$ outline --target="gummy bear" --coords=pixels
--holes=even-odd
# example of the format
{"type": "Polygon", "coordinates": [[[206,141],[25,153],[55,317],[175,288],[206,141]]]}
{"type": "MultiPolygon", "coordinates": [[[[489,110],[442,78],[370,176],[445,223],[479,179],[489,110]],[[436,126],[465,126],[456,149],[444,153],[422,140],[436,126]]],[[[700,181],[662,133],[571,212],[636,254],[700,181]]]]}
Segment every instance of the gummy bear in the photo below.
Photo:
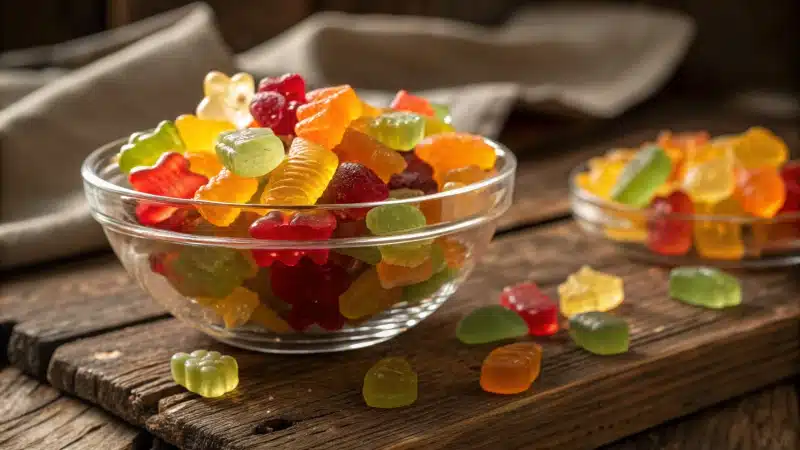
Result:
{"type": "Polygon", "coordinates": [[[189,169],[193,172],[210,178],[220,173],[220,172],[224,167],[218,160],[215,154],[203,152],[186,152],[182,155],[189,161],[189,169]]]}
{"type": "Polygon", "coordinates": [[[434,177],[439,185],[443,185],[442,178],[448,171],[472,165],[476,166],[483,170],[493,169],[496,159],[495,149],[481,137],[465,133],[458,133],[454,132],[434,135],[426,138],[416,146],[415,152],[417,156],[431,166],[434,171],[434,177]]]}
{"type": "Polygon", "coordinates": [[[690,156],[683,179],[683,189],[691,198],[694,202],[717,203],[731,196],[735,190],[734,161],[732,152],[728,149],[721,154],[707,161],[696,164],[696,156],[690,156]]]}
{"type": "Polygon", "coordinates": [[[629,326],[625,320],[605,312],[591,311],[573,315],[569,321],[569,334],[575,344],[591,353],[599,355],[613,355],[628,352],[630,338],[629,326]]]}
{"type": "Polygon", "coordinates": [[[633,159],[625,165],[611,192],[611,199],[619,203],[636,207],[643,207],[650,203],[659,186],[666,182],[672,171],[672,162],[663,149],[657,146],[649,146],[639,151],[633,159]]]}
{"type": "Polygon", "coordinates": [[[295,134],[299,137],[314,142],[328,150],[332,149],[341,142],[345,130],[352,121],[362,114],[362,103],[353,90],[349,85],[338,86],[315,90],[307,94],[308,103],[297,108],[297,115],[298,121],[295,127],[295,134]]]}
{"type": "MultiPolygon", "coordinates": [[[[365,166],[357,163],[343,162],[338,167],[322,196],[325,203],[344,204],[379,202],[387,199],[389,195],[389,190],[385,183],[372,171],[365,166]]],[[[333,211],[337,216],[346,220],[359,220],[364,218],[370,208],[349,208],[333,211]]]]}
{"type": "Polygon", "coordinates": [[[241,251],[222,247],[206,247],[184,246],[177,251],[165,254],[159,262],[161,268],[160,272],[169,280],[175,289],[183,295],[193,297],[223,298],[231,294],[237,286],[241,286],[244,280],[255,275],[257,267],[250,258],[241,251]]]}
{"type": "Polygon", "coordinates": [[[750,169],[769,167],[777,168],[787,160],[789,153],[786,143],[780,138],[767,129],[760,127],[754,127],[749,129],[739,137],[733,140],[733,152],[735,157],[745,168],[750,169]]]}
{"type": "Polygon", "coordinates": [[[458,275],[458,270],[449,267],[435,274],[427,280],[423,282],[403,287],[403,293],[402,300],[410,305],[417,304],[436,295],[439,290],[458,275]]]}
{"type": "MultiPolygon", "coordinates": [[[[197,190],[208,182],[208,177],[189,172],[189,161],[179,153],[168,152],[162,155],[152,167],[138,167],[129,174],[129,182],[134,189],[140,192],[174,198],[180,198],[187,199],[192,197],[197,190]]],[[[156,224],[169,218],[178,208],[174,206],[146,201],[141,201],[136,208],[137,219],[143,224],[156,224]]]]}
{"type": "MultiPolygon", "coordinates": [[[[366,223],[368,228],[373,234],[378,236],[396,234],[421,228],[426,225],[426,218],[418,208],[407,204],[389,204],[376,207],[369,210],[366,217],[366,223]]],[[[389,264],[411,267],[415,267],[423,263],[430,255],[430,241],[418,241],[401,244],[379,246],[383,261],[389,264]]]]}
{"type": "Polygon", "coordinates": [[[492,350],[483,362],[481,369],[480,384],[484,391],[499,394],[517,394],[528,390],[540,373],[541,369],[542,349],[538,344],[530,342],[521,342],[503,346],[492,350]]]}
{"type": "Polygon", "coordinates": [[[382,261],[375,266],[380,280],[381,286],[386,289],[404,286],[422,282],[430,278],[434,274],[433,258],[429,257],[423,263],[413,267],[407,267],[389,264],[382,261]]]}
{"type": "Polygon", "coordinates": [[[386,112],[366,122],[361,130],[387,147],[399,151],[411,151],[424,137],[425,121],[420,115],[413,113],[404,111],[386,112]]]}
{"type": "Polygon", "coordinates": [[[288,323],[296,330],[303,330],[315,323],[324,329],[333,331],[343,328],[345,321],[339,310],[339,297],[349,288],[351,280],[349,275],[345,269],[330,262],[320,266],[303,259],[297,266],[287,266],[277,261],[272,267],[272,291],[280,298],[293,306],[287,317],[288,323]]]}
{"type": "MultiPolygon", "coordinates": [[[[326,240],[330,238],[337,225],[336,220],[332,214],[325,210],[300,211],[290,214],[281,211],[275,210],[254,222],[250,227],[250,235],[255,239],[300,241],[311,240],[326,240]]],[[[285,249],[281,250],[253,249],[252,253],[257,265],[264,267],[270,267],[276,260],[290,266],[297,265],[302,257],[306,256],[317,264],[325,264],[328,259],[329,251],[326,247],[321,249],[285,249]]]]}
{"type": "MultiPolygon", "coordinates": [[[[197,200],[232,203],[245,203],[251,198],[258,188],[258,181],[251,178],[244,178],[234,174],[227,169],[223,169],[219,174],[211,178],[206,185],[201,187],[195,192],[194,199],[197,200]]],[[[209,222],[216,226],[226,227],[232,224],[243,210],[237,207],[202,205],[198,204],[197,208],[200,214],[209,222]]]]}
{"type": "Polygon", "coordinates": [[[433,168],[427,163],[423,161],[413,152],[408,152],[403,155],[408,166],[401,173],[392,175],[388,184],[391,190],[406,188],[420,190],[426,195],[436,193],[439,189],[439,185],[433,177],[433,168]]]}
{"type": "Polygon", "coordinates": [[[424,98],[413,95],[404,90],[399,90],[390,105],[390,108],[399,111],[407,111],[419,114],[423,116],[436,116],[436,112],[429,102],[424,98]]]}
{"type": "Polygon", "coordinates": [[[744,211],[758,217],[767,218],[773,218],[782,207],[786,199],[786,187],[779,171],[775,167],[765,166],[760,168],[739,170],[734,197],[741,204],[744,211]]]}
{"type": "Polygon", "coordinates": [[[172,376],[175,383],[184,387],[188,390],[207,398],[219,397],[235,389],[239,385],[238,364],[232,356],[222,355],[217,351],[197,350],[190,354],[178,353],[172,356],[170,363],[172,376]]]}
{"type": "Polygon", "coordinates": [[[262,79],[258,85],[258,92],[275,92],[284,96],[287,101],[294,101],[304,103],[306,102],[306,83],[301,75],[294,73],[288,73],[278,77],[267,77],[262,79]]]}
{"type": "Polygon", "coordinates": [[[255,91],[254,81],[251,75],[244,73],[238,73],[231,77],[217,71],[212,71],[207,74],[204,80],[204,97],[197,107],[196,112],[197,117],[205,120],[226,121],[232,123],[238,128],[246,128],[253,120],[249,110],[250,103],[255,91]]]}
{"type": "Polygon", "coordinates": [[[589,311],[607,311],[615,308],[621,304],[624,298],[623,281],[620,277],[593,270],[590,266],[583,266],[579,271],[569,276],[565,282],[558,286],[558,292],[560,299],[560,311],[566,317],[570,317],[576,314],[589,311]]]}
{"type": "Polygon", "coordinates": [[[362,393],[367,406],[377,408],[394,408],[408,406],[416,401],[418,394],[418,384],[417,375],[405,359],[397,357],[389,357],[381,360],[371,367],[365,375],[362,393]]]}
{"type": "Polygon", "coordinates": [[[338,167],[338,158],[336,154],[317,144],[299,137],[293,140],[290,150],[286,158],[271,174],[267,185],[261,197],[261,203],[267,205],[314,205],[323,193],[338,167]]]}
{"type": "Polygon", "coordinates": [[[555,334],[559,330],[558,317],[558,309],[556,303],[542,292],[535,283],[523,283],[504,288],[500,297],[500,304],[520,315],[528,325],[528,334],[536,336],[547,336],[555,334]]]}
{"type": "Polygon", "coordinates": [[[260,303],[258,294],[243,287],[236,287],[229,295],[221,299],[207,299],[197,298],[198,303],[209,305],[222,317],[226,328],[233,328],[238,327],[248,322],[251,316],[260,303]]]}
{"type": "Polygon", "coordinates": [[[436,242],[442,250],[444,258],[448,267],[454,269],[458,269],[463,266],[467,258],[468,250],[465,245],[464,245],[455,238],[449,237],[440,237],[436,242]]]}
{"type": "Polygon", "coordinates": [[[232,123],[226,121],[206,120],[200,119],[193,115],[186,114],[180,116],[175,120],[175,124],[182,140],[185,144],[186,149],[193,152],[205,152],[214,153],[215,141],[220,133],[237,129],[232,123]]]}
{"type": "MultiPolygon", "coordinates": [[[[711,220],[697,220],[694,224],[694,240],[697,253],[705,258],[732,260],[740,259],[744,254],[744,244],[742,240],[742,225],[726,218],[711,220]]],[[[697,214],[715,216],[743,216],[744,212],[740,204],[734,198],[729,198],[712,205],[701,203],[695,204],[697,214]]]]}
{"type": "Polygon", "coordinates": [[[118,158],[118,163],[120,171],[124,173],[129,173],[136,167],[153,165],[164,153],[183,150],[185,146],[173,122],[165,120],[159,123],[157,127],[153,130],[148,132],[138,132],[131,135],[127,143],[122,146],[118,158]]]}
{"type": "Polygon", "coordinates": [[[692,305],[715,309],[720,309],[739,305],[742,299],[740,282],[737,278],[718,269],[709,267],[679,267],[670,270],[669,287],[669,293],[671,297],[692,305]]]}
{"type": "Polygon", "coordinates": [[[647,222],[647,246],[652,251],[664,255],[684,255],[690,250],[692,243],[692,222],[689,217],[694,214],[694,207],[690,197],[681,191],[676,191],[665,197],[655,197],[650,206],[651,214],[647,222]],[[676,214],[687,216],[682,218],[670,217],[676,214]]]}
{"type": "Polygon", "coordinates": [[[524,336],[528,334],[528,327],[525,321],[516,313],[499,305],[489,305],[474,310],[460,320],[457,326],[456,335],[461,342],[467,344],[481,344],[524,336]]]}
{"type": "Polygon", "coordinates": [[[219,135],[215,145],[216,153],[220,161],[225,167],[238,176],[250,178],[263,176],[273,171],[283,161],[285,153],[283,143],[270,129],[262,128],[252,128],[248,129],[224,132],[219,135]]]}
{"type": "Polygon", "coordinates": [[[349,319],[358,319],[371,316],[387,308],[400,301],[402,294],[402,289],[398,288],[384,288],[381,283],[376,269],[370,268],[361,274],[339,298],[339,308],[342,315],[349,319]]]}
{"type": "Polygon", "coordinates": [[[406,169],[407,164],[403,156],[385,146],[376,140],[361,132],[349,127],[345,131],[341,141],[333,150],[339,158],[340,162],[352,162],[362,164],[370,169],[385,182],[389,182],[393,176],[402,172],[406,169]]]}
{"type": "Polygon", "coordinates": [[[281,334],[290,332],[291,328],[287,321],[270,308],[262,304],[257,306],[250,317],[250,323],[259,325],[272,332],[281,334]]]}

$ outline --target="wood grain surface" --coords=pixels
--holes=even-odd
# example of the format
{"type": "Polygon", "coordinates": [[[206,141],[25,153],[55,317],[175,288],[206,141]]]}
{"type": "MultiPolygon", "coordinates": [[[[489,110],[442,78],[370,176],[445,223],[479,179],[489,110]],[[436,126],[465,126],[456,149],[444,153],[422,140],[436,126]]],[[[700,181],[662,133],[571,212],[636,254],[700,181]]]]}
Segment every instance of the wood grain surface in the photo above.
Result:
{"type": "Polygon", "coordinates": [[[99,405],[177,445],[197,449],[226,448],[350,448],[359,444],[374,448],[495,448],[501,441],[513,447],[560,448],[592,448],[796,374],[800,368],[800,293],[795,272],[746,273],[742,275],[746,304],[728,311],[707,311],[672,301],[666,297],[666,270],[641,265],[623,258],[609,245],[586,238],[569,222],[513,234],[497,240],[466,284],[441,310],[411,331],[383,345],[348,353],[309,357],[261,355],[225,347],[173,320],[143,325],[61,346],[55,353],[47,376],[54,386],[99,405]],[[541,341],[545,348],[543,374],[529,393],[505,398],[482,393],[477,382],[480,364],[492,345],[468,347],[454,340],[455,321],[474,306],[493,302],[504,285],[526,279],[534,280],[552,294],[556,285],[584,262],[624,277],[628,301],[616,312],[629,320],[633,333],[631,353],[615,357],[595,357],[575,348],[564,333],[541,341]],[[234,355],[239,361],[242,382],[236,392],[210,401],[185,392],[170,381],[168,358],[173,352],[209,347],[234,355]],[[413,407],[379,412],[365,407],[359,393],[364,372],[375,360],[388,354],[408,357],[420,376],[420,398],[413,407]]]}
{"type": "Polygon", "coordinates": [[[81,401],[67,397],[51,387],[43,384],[23,374],[16,368],[0,369],[0,448],[7,450],[59,450],[63,449],[78,450],[107,450],[140,449],[149,444],[149,438],[145,432],[136,429],[81,401]]]}

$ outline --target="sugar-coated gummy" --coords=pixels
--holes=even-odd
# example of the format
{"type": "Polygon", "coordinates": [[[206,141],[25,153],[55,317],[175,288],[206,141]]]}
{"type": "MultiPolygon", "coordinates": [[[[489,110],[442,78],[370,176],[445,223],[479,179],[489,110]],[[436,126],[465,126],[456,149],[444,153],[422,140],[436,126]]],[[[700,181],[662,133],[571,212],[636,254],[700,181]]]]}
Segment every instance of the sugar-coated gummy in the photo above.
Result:
{"type": "Polygon", "coordinates": [[[221,163],[233,173],[239,176],[250,178],[263,176],[273,171],[284,160],[284,148],[283,143],[269,128],[251,128],[220,133],[215,142],[216,153],[221,163]]]}
{"type": "Polygon", "coordinates": [[[605,312],[591,311],[573,315],[569,321],[569,334],[573,341],[580,347],[594,354],[601,355],[613,355],[627,352],[629,348],[629,326],[624,319],[605,312]]]}

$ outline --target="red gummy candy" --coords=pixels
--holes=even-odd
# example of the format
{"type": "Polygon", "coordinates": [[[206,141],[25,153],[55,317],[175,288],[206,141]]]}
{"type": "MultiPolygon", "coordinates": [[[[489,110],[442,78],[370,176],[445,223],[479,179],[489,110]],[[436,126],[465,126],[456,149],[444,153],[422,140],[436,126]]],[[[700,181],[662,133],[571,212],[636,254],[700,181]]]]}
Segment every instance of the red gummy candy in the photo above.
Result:
{"type": "Polygon", "coordinates": [[[288,102],[283,111],[281,120],[272,128],[276,135],[289,135],[294,134],[294,130],[295,126],[298,121],[296,111],[298,107],[305,103],[293,100],[288,102]]]}
{"type": "Polygon", "coordinates": [[[391,109],[403,111],[408,111],[427,116],[435,116],[435,111],[429,102],[424,98],[413,95],[404,90],[399,90],[390,105],[391,109]]]}
{"type": "Polygon", "coordinates": [[[420,190],[427,194],[432,194],[438,192],[439,187],[433,176],[433,170],[430,165],[416,156],[415,152],[407,152],[403,154],[408,166],[403,172],[393,175],[388,184],[390,190],[405,188],[410,189],[420,190]]]}
{"type": "Polygon", "coordinates": [[[258,92],[276,92],[282,94],[288,101],[306,102],[306,84],[301,75],[293,73],[288,73],[278,77],[267,77],[262,79],[259,83],[258,92]]]}
{"type": "MultiPolygon", "coordinates": [[[[371,170],[365,166],[358,163],[344,162],[339,165],[322,197],[323,201],[327,203],[342,204],[376,202],[386,200],[389,196],[389,189],[379,177],[371,170]]],[[[333,212],[340,218],[347,220],[363,220],[370,208],[358,208],[349,210],[337,210],[333,212]]]]}
{"type": "MultiPolygon", "coordinates": [[[[208,178],[202,175],[196,174],[189,170],[189,162],[181,153],[169,152],[162,155],[152,167],[138,167],[132,170],[129,175],[129,182],[134,189],[140,192],[174,198],[188,199],[193,197],[195,191],[208,182],[208,178]]],[[[179,207],[166,204],[142,201],[136,207],[137,220],[144,225],[154,225],[169,219],[179,207]]]]}
{"type": "MultiPolygon", "coordinates": [[[[257,239],[272,240],[290,240],[297,241],[329,239],[336,227],[336,219],[331,213],[324,210],[318,210],[309,212],[298,212],[290,216],[280,211],[272,211],[263,217],[253,222],[249,229],[250,236],[257,239]]],[[[329,253],[329,249],[311,249],[283,250],[253,249],[252,254],[257,264],[263,267],[270,267],[276,260],[286,265],[291,266],[296,266],[304,255],[317,264],[326,264],[329,253]]]]}
{"type": "Polygon", "coordinates": [[[251,114],[260,127],[270,128],[274,129],[282,121],[287,102],[285,98],[282,94],[275,92],[267,91],[265,92],[259,92],[255,94],[249,106],[251,114]]]}
{"type": "Polygon", "coordinates": [[[351,280],[345,269],[329,262],[323,265],[316,265],[304,260],[296,266],[288,266],[279,262],[274,264],[271,270],[271,284],[272,292],[278,297],[293,307],[287,316],[287,320],[292,327],[297,330],[302,330],[315,323],[328,330],[337,330],[343,327],[345,319],[339,312],[338,298],[349,288],[351,280]]]}
{"type": "Polygon", "coordinates": [[[558,315],[558,309],[556,303],[541,291],[535,283],[520,283],[503,289],[500,298],[500,304],[520,315],[528,325],[530,335],[539,336],[547,336],[555,334],[559,330],[558,315]]]}
{"type": "Polygon", "coordinates": [[[665,217],[671,214],[681,214],[690,215],[694,213],[693,203],[688,195],[681,191],[675,191],[666,197],[655,197],[651,203],[651,216],[647,222],[647,245],[651,251],[664,255],[684,255],[690,250],[692,243],[693,226],[690,220],[665,217]]]}

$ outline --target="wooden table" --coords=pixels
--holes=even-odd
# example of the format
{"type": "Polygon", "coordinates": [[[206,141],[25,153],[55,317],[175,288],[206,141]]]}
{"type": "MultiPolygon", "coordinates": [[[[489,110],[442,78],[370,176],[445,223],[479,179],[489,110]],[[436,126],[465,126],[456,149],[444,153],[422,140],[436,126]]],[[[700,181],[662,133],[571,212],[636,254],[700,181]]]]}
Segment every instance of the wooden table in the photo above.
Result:
{"type": "Polygon", "coordinates": [[[521,158],[515,204],[501,220],[494,243],[464,287],[442,309],[414,329],[387,343],[358,351],[310,357],[261,355],[225,347],[173,320],[138,289],[111,255],[106,254],[5,274],[0,305],[0,356],[11,364],[0,372],[0,448],[164,448],[171,444],[194,449],[239,448],[481,448],[734,449],[800,449],[797,376],[800,372],[800,293],[795,270],[741,273],[746,300],[742,307],[720,312],[700,310],[666,299],[665,270],[626,259],[607,244],[583,236],[569,217],[565,177],[572,166],[613,146],[632,145],[653,137],[660,128],[708,128],[712,133],[737,132],[757,122],[771,127],[798,149],[798,125],[720,108],[701,108],[691,102],[656,102],[612,123],[534,124],[530,116],[515,118],[502,138],[521,158]],[[481,393],[476,381],[482,359],[492,346],[464,347],[452,337],[455,321],[477,305],[493,302],[503,286],[526,279],[534,280],[551,293],[567,274],[587,263],[625,277],[627,299],[621,311],[632,322],[632,352],[618,357],[597,358],[575,349],[563,334],[545,341],[543,374],[529,393],[510,398],[481,393]],[[171,383],[167,361],[172,352],[211,347],[237,356],[242,380],[238,390],[222,398],[205,400],[171,383]],[[359,396],[363,373],[375,359],[391,354],[408,356],[420,376],[420,399],[413,407],[389,411],[369,410],[359,396]]]}

